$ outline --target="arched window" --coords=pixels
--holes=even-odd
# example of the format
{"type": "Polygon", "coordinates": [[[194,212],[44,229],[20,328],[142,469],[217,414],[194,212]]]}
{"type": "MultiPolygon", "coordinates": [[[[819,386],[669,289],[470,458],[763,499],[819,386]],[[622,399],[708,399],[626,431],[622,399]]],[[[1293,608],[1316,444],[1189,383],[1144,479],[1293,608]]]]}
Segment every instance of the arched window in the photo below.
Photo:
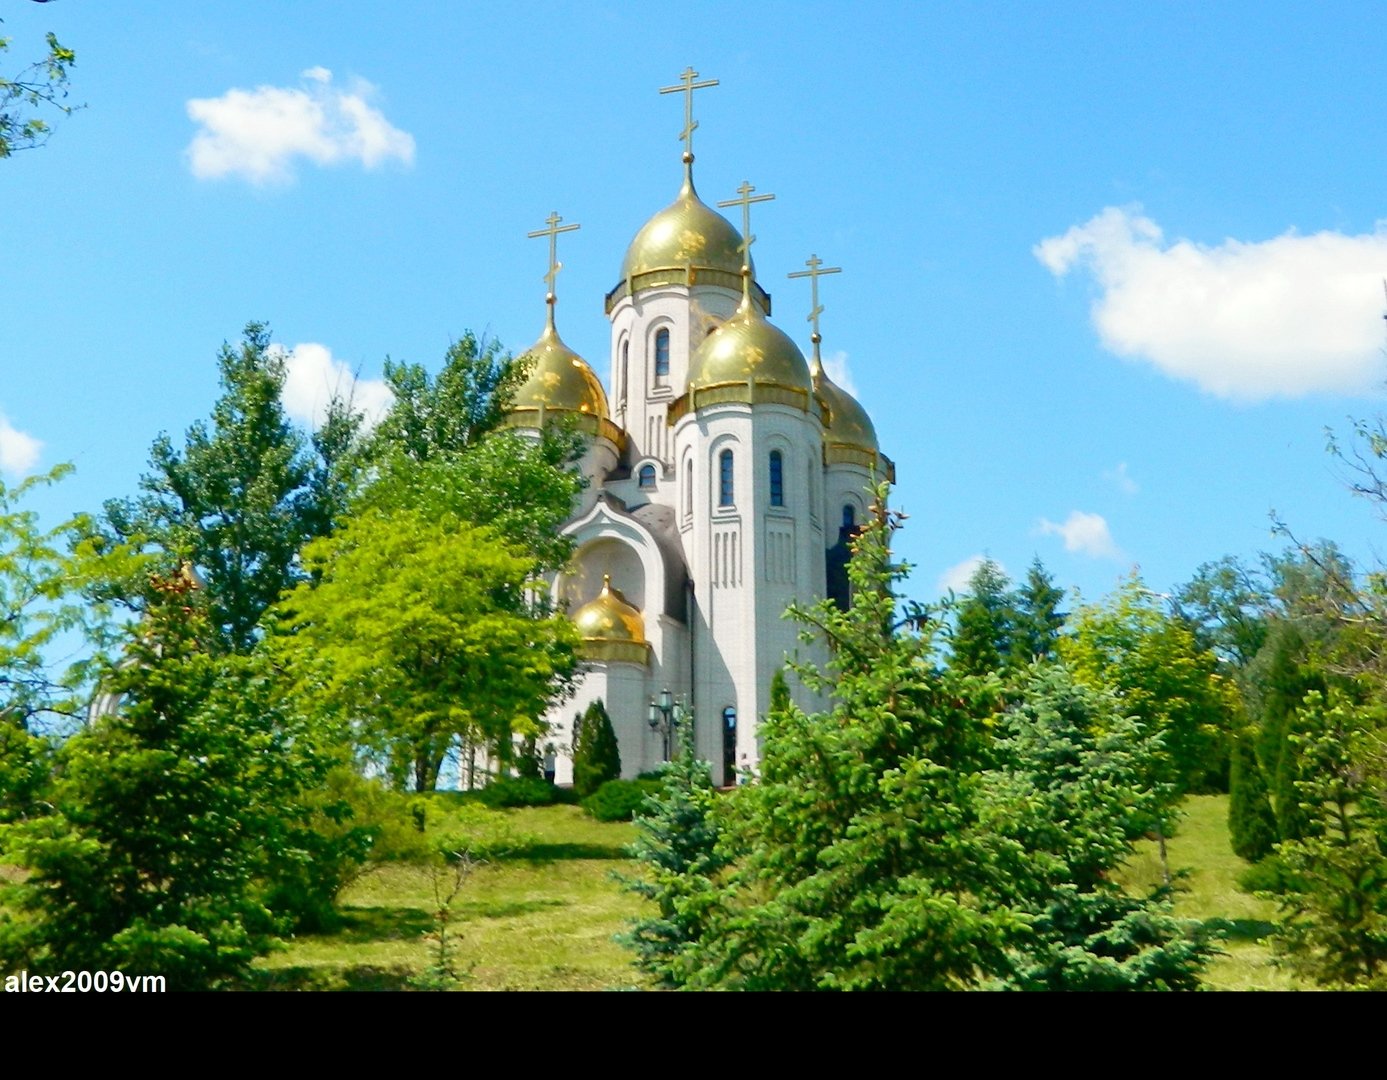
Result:
{"type": "Polygon", "coordinates": [[[656,485],[656,471],[654,466],[650,464],[645,464],[639,469],[638,476],[638,486],[642,489],[654,489],[656,485]]]}
{"type": "Polygon", "coordinates": [[[855,512],[855,507],[850,503],[844,505],[842,511],[842,527],[845,529],[852,529],[856,527],[855,512]]]}
{"type": "MultiPolygon", "coordinates": [[[[723,784],[731,784],[735,775],[736,765],[736,754],[737,716],[735,707],[729,706],[722,711],[723,731],[723,784]]],[[[738,777],[738,782],[745,782],[744,778],[738,777]]]]}
{"type": "Polygon", "coordinates": [[[657,333],[655,340],[655,375],[657,382],[668,378],[670,369],[670,334],[668,329],[661,328],[657,333]]]}
{"type": "Polygon", "coordinates": [[[780,450],[772,450],[769,456],[770,506],[781,507],[785,506],[784,495],[784,480],[783,457],[780,450]]]}
{"type": "Polygon", "coordinates": [[[628,380],[629,340],[622,342],[619,378],[619,391],[620,407],[624,410],[626,406],[629,384],[628,380]]]}
{"type": "Polygon", "coordinates": [[[729,507],[734,505],[734,491],[733,452],[729,449],[723,449],[719,455],[719,492],[718,505],[729,507]]]}
{"type": "Polygon", "coordinates": [[[692,516],[693,510],[693,469],[692,460],[687,460],[685,467],[684,508],[684,514],[687,516],[692,516]]]}

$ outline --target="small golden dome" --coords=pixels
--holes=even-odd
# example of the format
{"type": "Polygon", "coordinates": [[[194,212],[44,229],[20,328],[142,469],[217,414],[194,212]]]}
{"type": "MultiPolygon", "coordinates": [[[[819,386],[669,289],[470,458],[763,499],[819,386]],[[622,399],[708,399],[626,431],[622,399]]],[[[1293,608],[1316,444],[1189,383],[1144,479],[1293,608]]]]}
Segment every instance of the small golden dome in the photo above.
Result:
{"type": "Polygon", "coordinates": [[[643,621],[640,611],[628,602],[620,592],[611,586],[610,575],[604,575],[603,588],[597,597],[580,608],[574,616],[574,621],[584,641],[645,643],[643,621]]]}
{"type": "Polygon", "coordinates": [[[878,452],[879,447],[873,423],[863,407],[846,391],[831,381],[820,365],[816,365],[814,373],[814,389],[828,407],[828,422],[825,427],[825,442],[831,445],[838,445],[878,452]]]}
{"type": "Polygon", "coordinates": [[[694,189],[690,172],[686,170],[685,181],[675,201],[650,219],[639,231],[629,246],[622,263],[621,277],[625,280],[658,271],[678,272],[669,280],[683,282],[685,269],[690,266],[697,270],[715,270],[737,275],[742,267],[741,237],[733,225],[699,199],[694,189]]]}
{"type": "Polygon", "coordinates": [[[545,329],[540,339],[525,355],[532,358],[533,364],[529,378],[518,390],[512,405],[513,410],[534,410],[543,407],[548,410],[563,410],[592,415],[600,419],[608,418],[607,400],[601,382],[586,361],[562,342],[554,325],[551,308],[545,329]]]}
{"type": "Polygon", "coordinates": [[[694,391],[721,384],[750,381],[806,391],[812,387],[809,367],[801,351],[786,334],[774,326],[745,298],[734,316],[707,337],[691,358],[687,389],[694,391]]]}

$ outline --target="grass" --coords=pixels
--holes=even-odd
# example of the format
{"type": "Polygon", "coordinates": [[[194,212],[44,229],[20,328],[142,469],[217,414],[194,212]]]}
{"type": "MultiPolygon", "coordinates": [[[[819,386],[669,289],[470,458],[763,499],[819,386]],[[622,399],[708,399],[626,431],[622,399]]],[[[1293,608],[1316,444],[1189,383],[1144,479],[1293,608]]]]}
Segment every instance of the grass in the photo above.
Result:
{"type": "MultiPolygon", "coordinates": [[[[453,904],[449,932],[455,969],[461,976],[459,990],[570,990],[639,989],[645,984],[624,950],[612,939],[638,912],[639,899],[623,891],[610,872],[627,865],[621,848],[635,836],[630,824],[601,824],[572,805],[488,812],[440,803],[443,820],[430,826],[445,832],[461,828],[480,834],[489,859],[473,871],[453,904]]],[[[434,896],[429,870],[418,865],[390,864],[358,881],[343,897],[344,926],[331,934],[298,936],[259,963],[258,974],[266,989],[405,989],[433,960],[434,896]]]]}
{"type": "MultiPolygon", "coordinates": [[[[1239,890],[1236,878],[1249,865],[1230,851],[1227,829],[1228,796],[1197,796],[1187,799],[1175,835],[1167,841],[1171,870],[1180,873],[1174,907],[1177,915],[1198,920],[1221,936],[1224,955],[1215,959],[1206,974],[1205,985],[1214,990],[1285,990],[1305,988],[1273,965],[1267,939],[1275,917],[1276,905],[1239,890]]],[[[1124,868],[1120,878],[1130,889],[1153,888],[1161,882],[1157,844],[1146,841],[1124,868]]]]}

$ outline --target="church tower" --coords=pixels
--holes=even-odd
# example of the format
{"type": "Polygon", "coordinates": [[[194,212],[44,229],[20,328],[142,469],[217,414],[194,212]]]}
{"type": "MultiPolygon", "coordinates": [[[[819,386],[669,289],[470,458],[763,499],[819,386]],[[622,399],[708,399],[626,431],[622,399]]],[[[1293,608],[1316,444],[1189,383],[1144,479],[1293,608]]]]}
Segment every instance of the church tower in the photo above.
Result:
{"type": "Polygon", "coordinates": [[[753,774],[760,756],[756,730],[768,707],[770,682],[789,654],[804,653],[795,624],[781,617],[790,602],[808,605],[830,595],[845,604],[845,542],[870,504],[869,486],[889,469],[864,409],[824,373],[819,356],[818,276],[824,272],[816,257],[809,262],[813,291],[813,362],[769,319],[772,298],[755,278],[750,206],[772,199],[743,182],[738,197],[717,204],[742,207],[742,232],[698,196],[693,178],[693,91],[717,85],[687,68],[679,84],[660,90],[685,95],[683,177],[676,199],[636,231],[605,304],[611,341],[610,398],[587,363],[561,343],[554,323],[555,237],[569,229],[555,213],[536,235],[550,238],[548,314],[530,378],[518,394],[509,423],[538,429],[552,413],[572,414],[591,441],[581,465],[590,482],[565,530],[575,541],[574,561],[554,582],[555,598],[572,613],[583,637],[584,672],[576,697],[546,717],[558,756],[557,782],[570,781],[572,716],[600,697],[612,720],[627,777],[658,766],[675,742],[671,721],[693,724],[698,755],[712,762],[715,780],[728,785],[753,774]]]}

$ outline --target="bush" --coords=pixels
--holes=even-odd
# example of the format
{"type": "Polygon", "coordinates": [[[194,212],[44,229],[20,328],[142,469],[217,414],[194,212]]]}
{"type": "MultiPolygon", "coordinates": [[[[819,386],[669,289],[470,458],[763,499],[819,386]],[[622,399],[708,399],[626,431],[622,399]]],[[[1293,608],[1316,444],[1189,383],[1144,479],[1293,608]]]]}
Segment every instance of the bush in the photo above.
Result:
{"type": "Polygon", "coordinates": [[[1288,874],[1279,857],[1273,854],[1250,866],[1238,875],[1237,882],[1241,889],[1250,893],[1266,893],[1280,895],[1286,891],[1288,874]]]}
{"type": "Polygon", "coordinates": [[[502,777],[491,780],[478,794],[478,798],[484,805],[495,809],[504,808],[546,806],[558,802],[558,790],[555,785],[541,778],[527,777],[502,777]]]}
{"type": "Polygon", "coordinates": [[[585,798],[594,794],[604,783],[620,778],[622,768],[617,740],[608,715],[602,702],[597,699],[590,704],[580,720],[576,718],[573,751],[573,783],[580,796],[585,798]]]}
{"type": "Polygon", "coordinates": [[[659,782],[651,780],[623,780],[617,779],[606,782],[594,793],[581,802],[583,809],[596,819],[605,822],[630,821],[636,812],[641,810],[647,798],[660,792],[661,786],[659,782]]]}

